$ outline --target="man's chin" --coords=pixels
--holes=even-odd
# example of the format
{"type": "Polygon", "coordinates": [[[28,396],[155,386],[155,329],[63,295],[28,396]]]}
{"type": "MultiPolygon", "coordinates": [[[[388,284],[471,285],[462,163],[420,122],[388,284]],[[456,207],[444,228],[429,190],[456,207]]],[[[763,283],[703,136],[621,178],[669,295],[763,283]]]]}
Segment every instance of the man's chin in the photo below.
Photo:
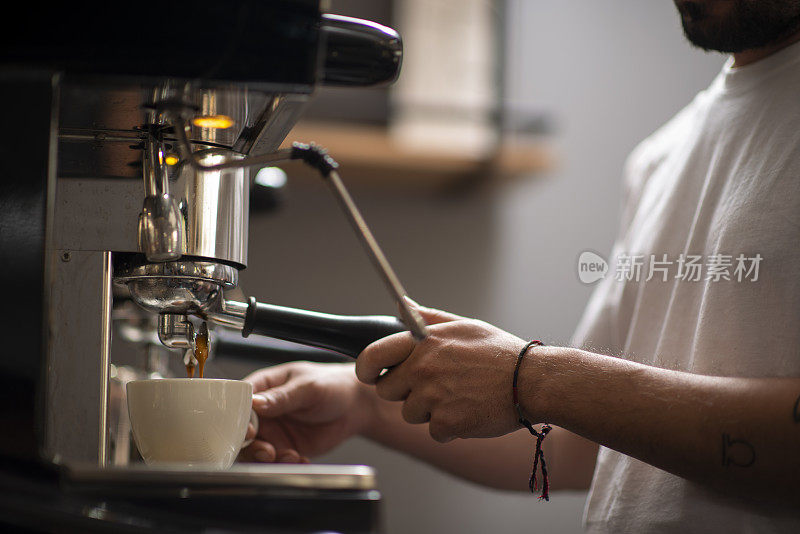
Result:
{"type": "Polygon", "coordinates": [[[732,53],[738,53],[748,49],[731,40],[723,38],[719,36],[714,37],[710,37],[707,31],[702,27],[703,23],[697,21],[692,23],[684,24],[684,34],[688,41],[694,46],[709,52],[732,53]]]}
{"type": "Polygon", "coordinates": [[[691,1],[675,1],[679,12],[685,36],[694,45],[704,50],[726,53],[735,53],[767,47],[782,41],[800,30],[800,2],[779,1],[762,3],[742,1],[724,2],[703,2],[691,1]]]}

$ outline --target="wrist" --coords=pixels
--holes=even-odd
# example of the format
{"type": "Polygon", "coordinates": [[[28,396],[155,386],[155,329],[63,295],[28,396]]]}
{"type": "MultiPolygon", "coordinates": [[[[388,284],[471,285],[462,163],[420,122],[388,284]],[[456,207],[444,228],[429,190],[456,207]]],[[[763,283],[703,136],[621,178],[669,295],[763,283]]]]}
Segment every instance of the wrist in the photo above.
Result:
{"type": "Polygon", "coordinates": [[[370,430],[374,428],[380,418],[379,409],[379,404],[380,400],[376,394],[375,387],[363,383],[357,379],[353,366],[351,377],[355,394],[355,410],[358,415],[355,433],[359,435],[363,435],[368,437],[370,430]]]}
{"type": "MultiPolygon", "coordinates": [[[[380,398],[377,394],[375,387],[359,382],[359,385],[365,409],[364,425],[360,432],[362,436],[373,441],[384,443],[389,435],[396,429],[398,421],[396,420],[403,403],[388,401],[380,398]]],[[[401,417],[400,421],[404,422],[401,417]]]]}
{"type": "Polygon", "coordinates": [[[558,391],[564,376],[569,375],[564,356],[568,348],[548,346],[531,346],[523,358],[520,368],[518,386],[520,406],[532,423],[552,423],[557,424],[560,417],[557,409],[559,404],[556,400],[564,393],[558,391]]]}

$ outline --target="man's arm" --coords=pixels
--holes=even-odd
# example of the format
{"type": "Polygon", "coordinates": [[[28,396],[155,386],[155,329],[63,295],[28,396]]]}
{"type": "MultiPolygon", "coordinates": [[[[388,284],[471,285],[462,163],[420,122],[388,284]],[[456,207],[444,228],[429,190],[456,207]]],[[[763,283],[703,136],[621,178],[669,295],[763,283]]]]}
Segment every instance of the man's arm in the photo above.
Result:
{"type": "MultiPolygon", "coordinates": [[[[453,474],[478,483],[501,489],[526,490],[527,476],[530,470],[534,443],[533,438],[524,431],[493,439],[462,440],[448,444],[441,444],[432,439],[424,426],[413,426],[403,420],[400,403],[389,403],[379,398],[374,387],[363,384],[356,379],[352,364],[314,364],[307,362],[291,362],[257,371],[245,378],[255,387],[253,406],[260,419],[258,432],[251,426],[247,438],[255,440],[240,455],[241,461],[274,462],[299,462],[331,450],[353,434],[361,434],[394,449],[417,457],[453,474]]],[[[544,444],[548,462],[555,474],[552,478],[552,489],[585,489],[590,481],[596,453],[596,445],[561,429],[554,429],[544,444]]]]}
{"type": "MultiPolygon", "coordinates": [[[[670,371],[570,348],[534,347],[524,359],[520,374],[520,401],[530,421],[552,423],[569,431],[687,479],[752,498],[800,500],[796,486],[800,463],[800,378],[743,378],[713,377],[670,371]]],[[[376,385],[378,395],[385,400],[403,401],[402,417],[410,423],[427,423],[431,436],[444,444],[458,438],[502,436],[519,428],[511,400],[510,381],[518,354],[527,342],[489,324],[419,307],[422,316],[445,316],[450,319],[429,325],[429,337],[417,343],[409,334],[395,334],[369,345],[356,361],[356,374],[363,382],[376,385]]]]}
{"type": "MultiPolygon", "coordinates": [[[[503,490],[528,491],[528,479],[532,465],[535,439],[524,429],[496,438],[457,440],[446,443],[440,443],[431,438],[426,426],[409,424],[403,420],[400,404],[379,399],[372,391],[375,402],[372,418],[362,434],[366,437],[391,448],[415,457],[449,473],[482,485],[503,490]]],[[[587,490],[591,481],[598,448],[597,444],[555,426],[542,445],[551,475],[551,490],[587,490]]]]}
{"type": "Polygon", "coordinates": [[[800,454],[800,378],[767,378],[763,379],[712,377],[666,370],[569,348],[536,347],[526,357],[521,370],[522,404],[531,417],[552,422],[606,446],[672,473],[700,483],[731,491],[741,490],[751,497],[784,495],[796,501],[800,454]]]}

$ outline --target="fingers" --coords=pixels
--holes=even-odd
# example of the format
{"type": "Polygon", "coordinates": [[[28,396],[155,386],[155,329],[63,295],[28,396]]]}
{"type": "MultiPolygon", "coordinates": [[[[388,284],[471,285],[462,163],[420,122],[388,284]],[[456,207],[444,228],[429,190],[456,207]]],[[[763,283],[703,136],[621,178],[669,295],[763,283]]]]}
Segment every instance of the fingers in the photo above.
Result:
{"type": "Polygon", "coordinates": [[[422,424],[430,421],[431,416],[429,404],[425,398],[421,395],[416,394],[412,394],[405,401],[402,408],[402,416],[405,421],[411,424],[422,424]]]}
{"type": "Polygon", "coordinates": [[[276,457],[276,449],[271,443],[256,439],[249,446],[242,450],[239,456],[239,460],[244,462],[259,463],[271,463],[275,461],[276,457]]]}
{"type": "Polygon", "coordinates": [[[383,369],[394,366],[404,361],[413,350],[415,343],[409,332],[403,332],[385,337],[374,342],[365,348],[357,358],[355,370],[359,380],[368,384],[375,384],[383,369]]]}
{"type": "Polygon", "coordinates": [[[254,372],[242,379],[252,384],[255,393],[281,385],[287,382],[290,376],[291,368],[289,364],[285,364],[261,369],[254,372]]]}
{"type": "Polygon", "coordinates": [[[417,310],[426,322],[426,324],[431,325],[458,320],[465,319],[464,317],[442,310],[421,306],[410,298],[406,296],[404,298],[408,303],[410,305],[417,310]]]}
{"type": "Polygon", "coordinates": [[[301,463],[301,456],[296,450],[290,449],[286,449],[288,450],[279,451],[277,457],[277,463],[301,463]]]}
{"type": "Polygon", "coordinates": [[[245,440],[251,440],[255,438],[256,436],[256,429],[253,425],[252,423],[248,423],[247,431],[246,433],[245,440]]]}
{"type": "MultiPolygon", "coordinates": [[[[409,332],[405,332],[385,337],[369,345],[358,357],[356,361],[356,376],[363,382],[369,384],[375,384],[383,369],[390,368],[403,362],[411,353],[415,345],[414,341],[409,332]]],[[[428,325],[436,324],[464,319],[463,317],[445,311],[423,307],[407,297],[404,297],[408,303],[420,313],[428,325]]]]}
{"type": "Polygon", "coordinates": [[[446,443],[453,440],[455,437],[453,430],[453,426],[444,416],[437,413],[437,414],[432,415],[429,425],[429,433],[434,440],[440,443],[446,443]]]}
{"type": "Polygon", "coordinates": [[[261,440],[256,440],[239,454],[239,461],[250,463],[292,463],[307,464],[311,462],[308,457],[302,455],[297,451],[293,449],[282,449],[276,450],[272,444],[261,440]]]}
{"type": "Polygon", "coordinates": [[[291,382],[259,392],[253,395],[253,408],[257,415],[261,417],[278,417],[299,410],[310,407],[313,402],[313,392],[307,382],[291,382]]]}
{"type": "Polygon", "coordinates": [[[411,382],[408,378],[408,374],[406,366],[399,366],[384,374],[377,379],[376,386],[376,393],[380,398],[391,401],[398,401],[405,400],[408,396],[411,390],[411,382]]]}

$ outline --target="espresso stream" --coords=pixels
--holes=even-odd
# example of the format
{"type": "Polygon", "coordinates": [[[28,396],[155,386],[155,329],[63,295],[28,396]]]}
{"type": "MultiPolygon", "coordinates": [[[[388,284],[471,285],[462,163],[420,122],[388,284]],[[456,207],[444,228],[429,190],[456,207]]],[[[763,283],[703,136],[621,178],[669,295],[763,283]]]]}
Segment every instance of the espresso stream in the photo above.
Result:
{"type": "Polygon", "coordinates": [[[190,358],[186,366],[187,375],[190,379],[194,377],[195,367],[195,361],[197,362],[198,374],[198,378],[204,378],[204,368],[208,355],[209,350],[208,339],[208,332],[207,325],[204,321],[195,337],[195,342],[194,359],[190,358]]]}

